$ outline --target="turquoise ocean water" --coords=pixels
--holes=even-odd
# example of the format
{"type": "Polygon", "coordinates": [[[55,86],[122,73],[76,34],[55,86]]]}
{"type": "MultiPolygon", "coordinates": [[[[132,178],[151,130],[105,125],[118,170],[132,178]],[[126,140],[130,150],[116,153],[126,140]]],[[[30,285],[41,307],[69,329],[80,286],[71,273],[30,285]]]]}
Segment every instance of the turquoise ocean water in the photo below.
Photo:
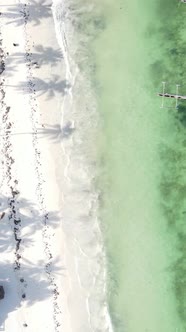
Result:
{"type": "MultiPolygon", "coordinates": [[[[95,171],[94,186],[99,193],[99,215],[106,256],[107,278],[107,299],[114,332],[184,332],[186,328],[184,291],[186,286],[186,275],[184,269],[186,201],[186,103],[180,101],[178,109],[175,108],[175,101],[164,101],[164,108],[160,108],[162,101],[155,93],[162,92],[162,81],[166,81],[166,92],[176,92],[176,84],[180,84],[179,91],[186,94],[186,64],[185,60],[186,44],[186,5],[173,0],[133,0],[65,1],[65,14],[72,26],[72,30],[66,28],[70,56],[86,80],[87,93],[82,97],[82,107],[84,98],[89,106],[85,112],[85,117],[89,127],[83,126],[90,155],[93,151],[95,171]],[[93,129],[91,133],[91,123],[93,123],[93,129]]],[[[80,87],[77,94],[82,95],[80,87]]],[[[63,12],[64,1],[61,6],[63,12]]]]}

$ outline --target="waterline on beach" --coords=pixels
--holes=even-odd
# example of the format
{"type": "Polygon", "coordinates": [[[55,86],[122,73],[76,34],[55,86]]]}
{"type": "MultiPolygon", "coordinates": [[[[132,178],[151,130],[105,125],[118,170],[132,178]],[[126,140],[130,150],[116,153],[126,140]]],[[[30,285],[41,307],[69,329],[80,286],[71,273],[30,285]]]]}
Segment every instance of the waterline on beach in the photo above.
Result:
{"type": "MultiPolygon", "coordinates": [[[[63,226],[67,239],[66,247],[67,253],[67,265],[70,271],[71,287],[71,291],[68,297],[69,310],[71,318],[72,331],[112,331],[112,327],[108,312],[106,297],[106,287],[105,256],[102,235],[100,231],[100,223],[97,216],[98,204],[98,193],[96,192],[94,184],[95,180],[95,139],[98,128],[98,117],[95,93],[91,88],[90,71],[89,65],[85,65],[87,56],[85,45],[82,45],[83,34],[80,30],[76,30],[77,26],[83,22],[79,19],[79,15],[83,21],[85,11],[91,14],[92,8],[88,7],[78,7],[71,1],[66,2],[54,1],[53,7],[53,11],[58,41],[63,53],[66,70],[66,79],[70,85],[69,93],[65,96],[61,111],[62,116],[61,121],[61,127],[70,126],[73,134],[68,136],[62,143],[62,152],[65,158],[64,179],[62,179],[63,197],[62,196],[63,203],[62,212],[63,226]]],[[[87,35],[87,44],[89,39],[87,35]]]]}

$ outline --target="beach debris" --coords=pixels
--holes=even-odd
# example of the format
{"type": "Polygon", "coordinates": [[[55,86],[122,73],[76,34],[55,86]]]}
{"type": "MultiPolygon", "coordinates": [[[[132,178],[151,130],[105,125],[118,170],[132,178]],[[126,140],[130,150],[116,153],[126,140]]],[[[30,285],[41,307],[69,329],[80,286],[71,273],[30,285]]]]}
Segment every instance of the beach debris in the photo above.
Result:
{"type": "Polygon", "coordinates": [[[2,212],[1,217],[0,215],[0,220],[3,219],[4,215],[5,217],[5,212],[2,212]]]}
{"type": "Polygon", "coordinates": [[[13,43],[13,47],[14,46],[16,47],[20,45],[17,43],[13,43]]]}
{"type": "MultiPolygon", "coordinates": [[[[4,53],[3,49],[1,47],[0,49],[0,74],[2,74],[4,72],[5,68],[4,53]]],[[[1,44],[2,46],[2,40],[0,40],[1,44]]]]}
{"type": "Polygon", "coordinates": [[[13,190],[12,188],[12,192],[13,198],[16,194],[17,196],[20,192],[17,190],[13,190]]]}
{"type": "Polygon", "coordinates": [[[39,68],[40,67],[37,61],[33,62],[32,63],[33,67],[35,68],[39,68]]]}
{"type": "Polygon", "coordinates": [[[5,294],[3,286],[0,286],[0,299],[3,299],[4,298],[4,294],[5,294]]]}
{"type": "Polygon", "coordinates": [[[17,225],[20,223],[21,223],[21,219],[18,219],[14,218],[14,224],[17,225]]]}
{"type": "Polygon", "coordinates": [[[27,327],[29,326],[25,323],[24,322],[23,327],[27,327]]]}
{"type": "Polygon", "coordinates": [[[4,72],[5,68],[5,62],[2,60],[0,64],[0,74],[2,74],[4,72]]]}
{"type": "Polygon", "coordinates": [[[22,295],[22,298],[26,298],[26,294],[24,292],[22,295]]]}
{"type": "Polygon", "coordinates": [[[20,281],[21,282],[23,283],[24,282],[24,278],[21,278],[20,281]]]}

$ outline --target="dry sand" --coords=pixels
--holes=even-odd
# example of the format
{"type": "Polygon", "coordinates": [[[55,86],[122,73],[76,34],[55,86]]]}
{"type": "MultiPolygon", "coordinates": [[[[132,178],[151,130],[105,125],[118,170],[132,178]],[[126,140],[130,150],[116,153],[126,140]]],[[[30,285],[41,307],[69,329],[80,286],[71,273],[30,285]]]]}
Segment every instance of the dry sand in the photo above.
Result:
{"type": "Polygon", "coordinates": [[[68,309],[67,298],[70,290],[69,271],[66,266],[65,247],[65,236],[62,231],[60,210],[62,199],[61,189],[59,185],[59,179],[63,175],[65,164],[59,153],[61,132],[60,125],[60,108],[68,86],[65,80],[65,73],[63,57],[56,39],[50,1],[32,1],[0,0],[0,15],[1,62],[0,89],[1,106],[0,119],[0,146],[1,150],[0,159],[0,178],[1,188],[0,211],[2,218],[0,222],[0,237],[1,263],[0,283],[5,288],[5,299],[0,301],[0,321],[1,329],[8,332],[17,331],[72,331],[68,309]]]}

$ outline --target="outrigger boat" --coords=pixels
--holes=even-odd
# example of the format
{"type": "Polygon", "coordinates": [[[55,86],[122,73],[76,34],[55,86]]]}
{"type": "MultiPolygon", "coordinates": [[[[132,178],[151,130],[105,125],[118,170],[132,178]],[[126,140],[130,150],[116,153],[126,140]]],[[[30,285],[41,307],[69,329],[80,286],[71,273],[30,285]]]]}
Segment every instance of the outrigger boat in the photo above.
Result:
{"type": "MultiPolygon", "coordinates": [[[[162,97],[162,103],[161,108],[164,108],[164,98],[172,98],[176,100],[176,104],[175,107],[167,107],[170,108],[178,108],[178,100],[186,100],[186,95],[180,95],[178,91],[180,85],[178,83],[176,86],[176,94],[166,93],[165,92],[165,86],[166,82],[162,82],[163,88],[163,92],[161,93],[156,94],[161,97],[162,97]]],[[[185,1],[186,3],[186,0],[185,1]]]]}
{"type": "Polygon", "coordinates": [[[158,93],[159,96],[164,97],[173,98],[178,99],[182,99],[186,100],[186,96],[174,94],[164,93],[166,94],[160,93],[158,93]]]}

